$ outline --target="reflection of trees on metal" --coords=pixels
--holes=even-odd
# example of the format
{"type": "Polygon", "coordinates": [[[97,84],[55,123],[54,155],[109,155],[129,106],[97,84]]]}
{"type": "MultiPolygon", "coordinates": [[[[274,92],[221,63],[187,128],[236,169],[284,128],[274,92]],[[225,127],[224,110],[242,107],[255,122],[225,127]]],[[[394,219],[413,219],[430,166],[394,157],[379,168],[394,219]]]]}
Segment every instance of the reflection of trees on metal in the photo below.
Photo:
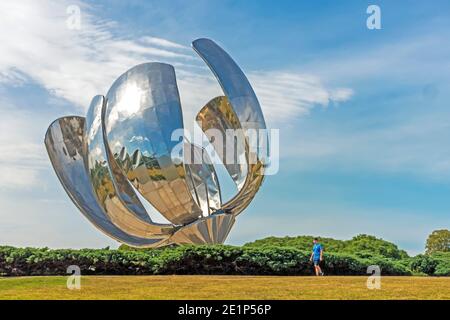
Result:
{"type": "MultiPolygon", "coordinates": [[[[176,243],[222,243],[226,238],[238,214],[248,206],[258,190],[263,180],[263,157],[249,147],[248,137],[238,140],[237,157],[245,160],[238,163],[225,163],[224,153],[220,152],[225,167],[237,186],[238,192],[229,202],[222,203],[219,182],[213,165],[202,147],[184,141],[184,161],[173,162],[170,152],[181,142],[171,140],[172,131],[183,128],[181,105],[174,70],[171,65],[159,63],[146,63],[134,67],[117,79],[105,97],[97,96],[93,99],[86,118],[73,116],[58,119],[51,124],[46,134],[45,142],[51,162],[64,188],[74,203],[91,222],[103,232],[121,242],[138,247],[153,247],[176,243]],[[156,223],[150,218],[136,194],[136,190],[171,223],[167,224],[156,223]],[[201,161],[186,161],[187,154],[201,161]]],[[[228,130],[266,129],[265,122],[257,99],[246,77],[230,56],[211,40],[199,39],[193,42],[193,48],[207,64],[218,80],[225,95],[213,99],[197,114],[197,120],[209,139],[208,129],[214,129],[224,134],[228,130]]]]}

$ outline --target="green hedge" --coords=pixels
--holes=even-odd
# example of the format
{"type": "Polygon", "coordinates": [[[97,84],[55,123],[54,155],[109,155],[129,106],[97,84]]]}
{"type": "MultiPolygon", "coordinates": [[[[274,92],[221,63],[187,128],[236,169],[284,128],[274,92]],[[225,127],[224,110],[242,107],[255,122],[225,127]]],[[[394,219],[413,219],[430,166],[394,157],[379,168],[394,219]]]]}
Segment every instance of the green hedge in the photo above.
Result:
{"type": "MultiPolygon", "coordinates": [[[[185,246],[148,250],[111,250],[107,249],[57,250],[30,248],[17,248],[6,246],[0,247],[0,275],[7,276],[46,275],[65,275],[68,265],[78,265],[81,269],[82,274],[110,275],[171,274],[225,274],[248,275],[312,275],[313,269],[309,261],[310,252],[293,248],[263,247],[259,248],[251,247],[239,247],[220,245],[214,246],[185,246]]],[[[409,268],[398,261],[380,256],[372,256],[363,258],[346,254],[339,254],[325,253],[323,267],[327,275],[365,275],[368,265],[380,265],[383,275],[406,275],[410,274],[409,268]]]]}

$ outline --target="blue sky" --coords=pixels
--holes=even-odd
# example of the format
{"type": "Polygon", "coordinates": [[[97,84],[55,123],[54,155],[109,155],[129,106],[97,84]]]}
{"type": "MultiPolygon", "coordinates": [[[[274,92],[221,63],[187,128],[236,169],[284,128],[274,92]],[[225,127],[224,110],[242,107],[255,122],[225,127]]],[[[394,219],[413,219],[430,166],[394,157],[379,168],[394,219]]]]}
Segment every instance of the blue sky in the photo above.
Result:
{"type": "Polygon", "coordinates": [[[189,47],[192,39],[208,37],[217,41],[231,54],[248,76],[260,100],[268,125],[280,129],[281,147],[280,173],[268,178],[252,204],[239,218],[227,242],[231,244],[239,244],[266,236],[308,234],[347,239],[359,233],[369,233],[396,243],[413,254],[423,251],[426,236],[434,230],[450,227],[450,31],[450,4],[446,1],[421,2],[411,1],[186,1],[91,1],[87,3],[72,1],[23,1],[0,4],[2,15],[0,22],[0,148],[0,243],[20,246],[93,247],[118,246],[115,242],[98,232],[76,209],[65,194],[50,166],[43,144],[43,137],[49,123],[57,117],[70,114],[84,115],[92,95],[105,93],[116,77],[135,64],[148,61],[161,61],[173,64],[176,68],[186,123],[212,97],[221,91],[204,65],[189,47]],[[381,7],[381,30],[368,30],[366,8],[370,3],[381,7]],[[78,31],[67,28],[67,7],[74,4],[81,8],[81,27],[78,31]]]}

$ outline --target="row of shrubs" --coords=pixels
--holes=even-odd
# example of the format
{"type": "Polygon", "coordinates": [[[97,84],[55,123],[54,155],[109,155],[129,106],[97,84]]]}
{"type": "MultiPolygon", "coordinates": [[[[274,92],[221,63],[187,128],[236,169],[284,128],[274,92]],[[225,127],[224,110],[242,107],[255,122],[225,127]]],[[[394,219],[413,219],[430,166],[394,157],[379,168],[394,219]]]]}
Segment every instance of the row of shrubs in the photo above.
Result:
{"type": "MultiPolygon", "coordinates": [[[[265,247],[256,248],[217,245],[213,246],[185,246],[148,250],[130,250],[86,249],[76,250],[68,249],[52,250],[45,248],[18,248],[7,246],[0,247],[0,275],[7,276],[46,275],[65,275],[68,265],[76,265],[80,267],[82,274],[111,275],[133,275],[182,274],[275,275],[311,275],[313,270],[312,266],[309,261],[310,252],[291,248],[265,247]]],[[[339,254],[325,253],[323,267],[328,275],[365,275],[369,265],[380,265],[383,275],[408,275],[412,273],[411,266],[413,260],[396,260],[378,256],[363,258],[345,254],[339,254]]],[[[440,270],[437,263],[432,271],[440,270]]],[[[422,273],[422,261],[419,268],[422,273]]],[[[450,276],[450,267],[446,271],[450,276]]]]}
{"type": "Polygon", "coordinates": [[[411,259],[410,267],[414,272],[437,276],[450,276],[450,252],[437,252],[431,255],[419,255],[411,259]]]}

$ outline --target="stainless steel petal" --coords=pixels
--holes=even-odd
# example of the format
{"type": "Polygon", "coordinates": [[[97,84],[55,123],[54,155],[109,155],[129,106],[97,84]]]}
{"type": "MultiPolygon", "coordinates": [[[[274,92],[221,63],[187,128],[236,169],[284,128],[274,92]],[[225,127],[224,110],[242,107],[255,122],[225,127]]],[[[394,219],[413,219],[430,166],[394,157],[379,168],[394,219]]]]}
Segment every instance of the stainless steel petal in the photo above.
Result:
{"type": "Polygon", "coordinates": [[[87,157],[87,164],[88,172],[97,200],[107,214],[109,218],[116,226],[132,235],[146,238],[157,237],[170,234],[174,229],[173,225],[168,225],[153,223],[126,178],[123,174],[114,161],[108,162],[108,151],[104,142],[104,136],[103,115],[105,107],[105,98],[102,96],[95,96],[92,101],[88,111],[85,123],[84,136],[84,141],[87,157]]]}
{"type": "Polygon", "coordinates": [[[221,208],[222,203],[220,187],[216,172],[211,160],[208,155],[205,149],[199,146],[186,142],[184,148],[185,167],[187,172],[188,179],[187,179],[190,190],[199,205],[202,209],[204,217],[221,208]]]}
{"type": "Polygon", "coordinates": [[[214,130],[218,130],[223,138],[220,142],[216,139],[213,143],[214,148],[218,156],[224,165],[234,182],[236,183],[238,190],[241,190],[246,180],[248,169],[248,165],[246,157],[246,145],[245,136],[240,124],[239,120],[235,115],[234,111],[227,98],[222,95],[213,99],[206,104],[197,115],[196,120],[209,139],[213,138],[214,130]],[[231,132],[236,137],[226,137],[231,132]]]}
{"type": "MultiPolygon", "coordinates": [[[[222,96],[214,99],[198,112],[197,119],[202,126],[202,130],[208,135],[208,130],[212,129],[216,129],[223,131],[230,129],[236,130],[240,129],[240,123],[232,111],[232,107],[229,103],[227,98],[222,96]]],[[[264,169],[263,162],[259,159],[254,163],[247,161],[245,172],[247,173],[238,194],[226,203],[222,205],[222,209],[226,212],[236,215],[243,211],[250,203],[259,189],[264,179],[264,169]]],[[[243,145],[245,155],[247,160],[250,152],[246,139],[238,139],[243,145]]],[[[239,167],[235,172],[241,175],[245,169],[239,167]]],[[[229,172],[234,168],[229,165],[225,165],[229,172]]]]}
{"type": "Polygon", "coordinates": [[[168,243],[185,244],[212,244],[223,243],[228,235],[235,221],[234,215],[228,214],[223,214],[215,214],[198,220],[183,227],[179,230],[170,238],[168,243]]]}
{"type": "MultiPolygon", "coordinates": [[[[259,103],[251,86],[244,74],[230,56],[212,40],[206,39],[198,39],[193,42],[193,48],[207,64],[218,80],[224,92],[226,97],[216,97],[199,112],[197,119],[203,130],[208,135],[207,130],[213,128],[220,130],[229,129],[237,130],[242,129],[248,131],[253,130],[266,129],[264,118],[259,103]]],[[[250,148],[248,138],[239,142],[244,145],[236,149],[244,151],[247,162],[246,182],[242,183],[242,168],[236,167],[232,170],[227,167],[231,175],[239,177],[235,181],[240,189],[236,196],[223,205],[223,209],[236,215],[246,208],[254,197],[264,179],[264,172],[263,157],[257,149],[250,148]]],[[[238,153],[237,158],[242,155],[238,153]]]]}
{"type": "Polygon", "coordinates": [[[132,246],[141,247],[154,247],[159,246],[165,243],[167,237],[149,238],[143,238],[134,236],[122,230],[112,223],[101,206],[98,203],[94,194],[88,174],[85,165],[87,160],[83,144],[85,118],[81,117],[71,116],[58,119],[51,124],[48,129],[45,136],[45,143],[48,154],[54,169],[59,179],[65,190],[71,199],[83,214],[88,219],[100,230],[109,236],[121,242],[132,246]]]}
{"type": "Polygon", "coordinates": [[[203,213],[197,204],[188,188],[185,169],[183,163],[175,164],[171,158],[172,149],[180,142],[170,140],[173,130],[183,128],[182,114],[174,70],[172,66],[160,63],[145,63],[131,69],[118,78],[107,94],[107,107],[105,117],[106,132],[108,145],[113,155],[113,159],[123,171],[134,186],[163,216],[173,223],[178,224],[185,224],[193,221],[203,213]]]}
{"type": "Polygon", "coordinates": [[[243,129],[265,129],[266,126],[262,111],[256,96],[248,80],[240,68],[228,54],[212,40],[208,39],[197,39],[192,44],[193,48],[206,63],[209,67],[216,77],[229,101],[232,106],[235,113],[240,122],[243,129]]]}

